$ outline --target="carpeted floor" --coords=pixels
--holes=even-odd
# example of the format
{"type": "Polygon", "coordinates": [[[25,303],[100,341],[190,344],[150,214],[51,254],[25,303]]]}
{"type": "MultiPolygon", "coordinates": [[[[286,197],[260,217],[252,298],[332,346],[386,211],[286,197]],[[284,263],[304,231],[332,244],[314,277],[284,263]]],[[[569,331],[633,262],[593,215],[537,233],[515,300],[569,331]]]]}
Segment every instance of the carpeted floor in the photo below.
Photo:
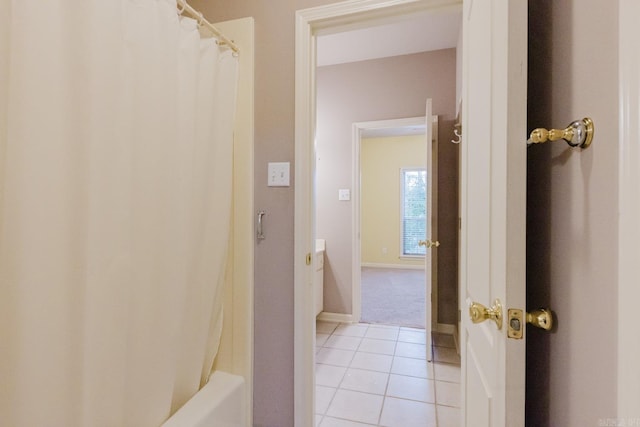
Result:
{"type": "Polygon", "coordinates": [[[362,307],[361,321],[365,323],[378,323],[421,328],[425,328],[425,295],[424,270],[394,269],[374,268],[362,267],[361,289],[362,307]]]}

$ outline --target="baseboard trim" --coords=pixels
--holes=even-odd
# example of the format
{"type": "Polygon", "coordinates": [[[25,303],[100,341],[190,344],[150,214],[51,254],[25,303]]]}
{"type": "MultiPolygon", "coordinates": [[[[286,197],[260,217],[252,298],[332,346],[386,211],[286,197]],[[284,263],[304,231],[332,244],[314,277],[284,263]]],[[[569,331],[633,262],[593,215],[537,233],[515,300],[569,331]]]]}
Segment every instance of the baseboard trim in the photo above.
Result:
{"type": "Polygon", "coordinates": [[[456,348],[457,354],[460,355],[460,351],[459,334],[458,324],[457,324],[453,326],[455,330],[453,335],[456,348]]]}
{"type": "Polygon", "coordinates": [[[455,338],[456,326],[451,324],[447,324],[437,323],[433,329],[434,332],[453,335],[454,335],[455,338]]]}
{"type": "Polygon", "coordinates": [[[452,335],[453,337],[457,354],[460,355],[460,351],[458,331],[458,324],[445,324],[439,323],[434,326],[432,331],[435,332],[452,335]]]}
{"type": "Polygon", "coordinates": [[[425,269],[424,265],[413,265],[391,264],[368,263],[361,263],[361,267],[374,268],[398,269],[423,270],[425,269]]]}
{"type": "Polygon", "coordinates": [[[353,318],[352,314],[337,313],[325,312],[323,311],[318,315],[316,319],[320,321],[330,322],[347,323],[352,323],[357,322],[353,318]]]}

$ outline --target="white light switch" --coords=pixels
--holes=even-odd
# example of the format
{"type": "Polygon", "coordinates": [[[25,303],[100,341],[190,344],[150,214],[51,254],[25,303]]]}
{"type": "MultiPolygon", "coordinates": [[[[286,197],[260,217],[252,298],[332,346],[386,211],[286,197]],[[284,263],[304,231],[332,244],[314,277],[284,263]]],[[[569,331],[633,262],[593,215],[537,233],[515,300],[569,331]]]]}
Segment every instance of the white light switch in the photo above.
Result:
{"type": "Polygon", "coordinates": [[[285,187],[290,185],[290,162],[268,162],[268,186],[277,187],[285,187]]]}
{"type": "Polygon", "coordinates": [[[349,201],[350,199],[350,190],[348,189],[339,189],[338,194],[338,200],[341,201],[349,201]]]}

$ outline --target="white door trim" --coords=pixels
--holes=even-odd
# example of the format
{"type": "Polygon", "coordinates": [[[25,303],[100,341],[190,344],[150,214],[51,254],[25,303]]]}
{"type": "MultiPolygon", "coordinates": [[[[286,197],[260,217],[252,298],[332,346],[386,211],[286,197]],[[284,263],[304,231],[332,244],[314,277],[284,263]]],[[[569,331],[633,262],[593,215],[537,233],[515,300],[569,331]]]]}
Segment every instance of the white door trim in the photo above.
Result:
{"type": "Polygon", "coordinates": [[[314,196],[313,177],[315,166],[313,143],[315,135],[315,65],[316,59],[314,38],[311,25],[313,14],[299,10],[296,15],[295,78],[295,181],[294,196],[295,200],[294,227],[294,426],[301,427],[314,425],[315,399],[315,377],[314,373],[315,355],[314,349],[315,337],[313,278],[312,266],[307,264],[307,256],[313,254],[313,245],[315,222],[312,209],[314,196]]]}
{"type": "Polygon", "coordinates": [[[315,92],[316,82],[315,67],[316,63],[315,36],[318,31],[336,31],[338,27],[363,27],[375,20],[384,20],[414,12],[437,8],[458,7],[461,0],[351,0],[343,2],[296,11],[295,78],[295,178],[294,253],[294,424],[298,427],[314,426],[314,361],[315,323],[312,315],[313,307],[312,268],[306,264],[307,255],[312,253],[314,234],[314,213],[312,209],[314,197],[313,177],[315,172],[315,163],[313,146],[315,134],[315,92]]]}
{"type": "Polygon", "coordinates": [[[640,398],[640,365],[637,358],[640,351],[640,337],[637,319],[637,303],[640,299],[640,290],[637,285],[640,274],[640,258],[638,250],[638,241],[640,241],[640,111],[640,51],[636,43],[640,38],[640,28],[637,23],[640,18],[640,4],[635,0],[619,0],[619,109],[620,132],[619,155],[619,215],[618,248],[619,254],[618,281],[618,417],[625,422],[637,421],[639,416],[638,405],[640,398]]]}

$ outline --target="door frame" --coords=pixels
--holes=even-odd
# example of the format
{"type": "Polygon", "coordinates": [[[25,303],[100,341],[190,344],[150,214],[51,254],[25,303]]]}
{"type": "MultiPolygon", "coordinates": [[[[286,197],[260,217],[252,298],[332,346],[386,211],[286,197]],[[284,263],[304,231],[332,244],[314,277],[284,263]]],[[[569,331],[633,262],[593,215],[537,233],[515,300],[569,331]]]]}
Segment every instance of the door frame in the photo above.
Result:
{"type": "Polygon", "coordinates": [[[618,261],[618,401],[617,416],[622,420],[637,420],[638,415],[637,404],[640,399],[640,366],[637,362],[637,356],[640,351],[640,342],[639,329],[635,313],[637,309],[636,302],[640,297],[640,290],[637,286],[637,279],[640,275],[640,258],[638,254],[637,243],[640,238],[640,192],[637,187],[640,182],[640,96],[640,53],[635,42],[640,36],[640,27],[636,24],[640,18],[640,4],[635,0],[619,0],[619,7],[619,113],[619,188],[618,261]]]}
{"type": "MultiPolygon", "coordinates": [[[[306,325],[298,322],[306,317],[301,313],[312,304],[311,289],[305,290],[304,283],[310,283],[306,278],[311,272],[304,268],[306,252],[311,250],[311,200],[313,189],[310,172],[313,168],[313,149],[311,143],[315,132],[313,118],[315,114],[315,50],[312,44],[315,30],[346,22],[346,15],[353,13],[371,14],[378,10],[387,16],[392,16],[402,10],[416,9],[414,0],[400,1],[382,0],[360,2],[359,7],[351,2],[327,6],[321,11],[302,10],[296,14],[296,72],[295,147],[296,151],[295,230],[295,299],[294,316],[296,320],[294,353],[295,422],[296,426],[312,425],[313,413],[312,388],[314,384],[312,341],[316,324],[306,325]]],[[[640,216],[640,199],[637,186],[624,185],[623,177],[633,176],[638,183],[640,167],[640,103],[639,92],[628,90],[639,86],[637,71],[640,67],[640,53],[631,41],[640,38],[640,29],[637,25],[637,20],[640,16],[640,7],[635,0],[619,0],[619,24],[620,107],[620,158],[627,160],[620,164],[619,206],[620,216],[618,246],[620,262],[618,268],[619,273],[618,406],[618,415],[635,415],[636,404],[640,397],[640,385],[631,381],[622,381],[622,378],[640,378],[640,367],[636,359],[640,348],[634,311],[626,308],[640,297],[635,281],[640,274],[640,265],[637,261],[637,242],[640,237],[640,228],[636,219],[640,216]],[[633,334],[627,334],[620,325],[629,325],[633,334]],[[624,101],[625,94],[633,98],[624,101]]],[[[460,4],[457,0],[449,4],[460,4]]]]}
{"type": "MultiPolygon", "coordinates": [[[[361,142],[363,137],[363,133],[367,130],[376,130],[398,128],[412,126],[425,126],[425,117],[413,117],[407,118],[359,122],[352,124],[352,198],[353,202],[352,207],[352,315],[352,321],[356,322],[360,320],[362,310],[361,289],[361,193],[361,142]]],[[[437,126],[437,118],[434,125],[437,126]]],[[[432,315],[432,325],[434,324],[432,315]]]]}
{"type": "Polygon", "coordinates": [[[315,220],[313,209],[314,194],[315,156],[314,150],[316,105],[316,60],[315,39],[317,34],[336,32],[340,29],[363,27],[413,13],[460,6],[462,0],[351,0],[343,2],[296,11],[295,44],[295,148],[294,269],[294,425],[302,427],[314,424],[315,377],[314,373],[315,355],[315,323],[313,315],[313,295],[312,264],[307,262],[313,251],[315,220]]]}

